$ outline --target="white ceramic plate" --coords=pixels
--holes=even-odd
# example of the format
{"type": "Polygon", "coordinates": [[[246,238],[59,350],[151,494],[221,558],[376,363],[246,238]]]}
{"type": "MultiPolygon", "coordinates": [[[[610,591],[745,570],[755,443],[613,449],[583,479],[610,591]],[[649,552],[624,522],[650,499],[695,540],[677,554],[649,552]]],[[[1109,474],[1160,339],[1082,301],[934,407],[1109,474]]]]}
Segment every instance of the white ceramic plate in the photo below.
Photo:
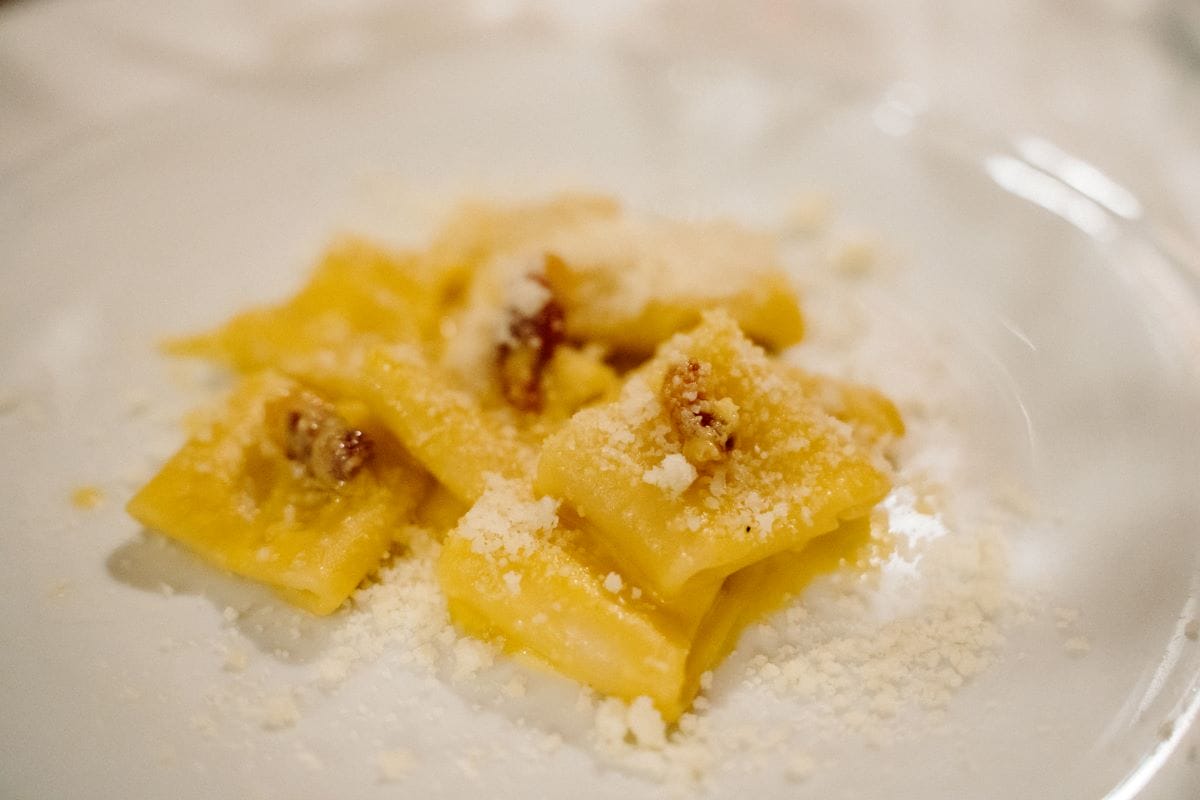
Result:
{"type": "MultiPolygon", "coordinates": [[[[222,669],[230,641],[249,641],[256,684],[297,681],[328,642],[328,625],[283,625],[268,595],[200,568],[181,552],[146,542],[120,509],[137,480],[178,441],[169,421],[205,392],[183,386],[152,348],[161,335],[208,326],[248,303],[284,295],[333,234],[352,229],[406,241],[420,234],[446,200],[465,190],[511,195],[576,185],[612,191],[637,205],[683,215],[721,213],[767,224],[805,188],[825,187],[843,212],[904,257],[893,306],[907,324],[961,338],[955,377],[980,413],[969,427],[974,469],[1014,472],[1036,493],[1044,517],[1011,532],[1014,579],[1043,605],[1079,609],[1091,652],[1069,659],[1058,636],[1035,624],[1014,632],[1000,662],[954,698],[944,730],[878,749],[853,736],[834,744],[829,766],[796,785],[778,763],[717,770],[711,790],[772,796],[1070,798],[1176,797],[1200,787],[1188,728],[1197,712],[1200,645],[1184,633],[1197,609],[1200,305],[1183,246],[1160,232],[1188,214],[1169,194],[1129,191],[1046,135],[1019,134],[1017,111],[989,126],[972,107],[939,97],[938,84],[890,80],[887,66],[850,58],[875,40],[861,17],[834,7],[675,17],[667,6],[594,12],[503,3],[392,11],[361,3],[351,10],[285,9],[107,16],[89,8],[26,5],[0,12],[0,38],[13,43],[8,101],[16,111],[0,199],[0,433],[3,437],[0,561],[0,793],[9,798],[134,797],[636,796],[661,794],[662,786],[598,764],[583,744],[520,760],[553,725],[485,709],[450,684],[423,678],[387,655],[363,665],[337,691],[307,699],[304,716],[281,732],[238,723],[248,678],[222,669]],[[30,53],[53,36],[82,44],[83,62],[67,72],[30,53]],[[380,783],[378,756],[401,750],[415,755],[400,783],[380,783]],[[98,484],[106,503],[90,513],[70,508],[73,487],[98,484]],[[54,96],[103,98],[55,112],[54,96]]],[[[755,721],[766,698],[735,692],[733,713],[755,721]]],[[[1146,172],[1172,174],[1165,151],[1146,172]]]]}

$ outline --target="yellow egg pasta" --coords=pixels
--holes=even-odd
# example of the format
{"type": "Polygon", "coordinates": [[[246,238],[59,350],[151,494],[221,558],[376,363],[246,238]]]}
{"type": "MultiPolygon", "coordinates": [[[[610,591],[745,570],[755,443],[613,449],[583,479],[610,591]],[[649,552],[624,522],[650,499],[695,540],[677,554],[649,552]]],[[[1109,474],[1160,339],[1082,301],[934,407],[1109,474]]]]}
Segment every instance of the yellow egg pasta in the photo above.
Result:
{"type": "Polygon", "coordinates": [[[890,487],[889,446],[905,429],[895,405],[877,390],[804,371],[780,352],[801,340],[805,324],[791,279],[779,265],[772,238],[724,221],[680,222],[626,214],[608,197],[572,195],[524,205],[464,204],[422,252],[397,253],[351,238],[330,249],[307,284],[291,300],[238,315],[215,331],[171,341],[169,352],[217,361],[237,373],[237,385],[226,403],[127,504],[130,515],[222,568],[273,587],[284,600],[321,615],[341,609],[390,552],[401,558],[408,531],[423,528],[439,542],[437,573],[453,621],[469,635],[495,640],[603,693],[630,701],[646,697],[668,723],[688,709],[708,672],[733,648],[742,629],[797,596],[812,578],[846,564],[865,564],[875,544],[871,519],[890,487]]]}

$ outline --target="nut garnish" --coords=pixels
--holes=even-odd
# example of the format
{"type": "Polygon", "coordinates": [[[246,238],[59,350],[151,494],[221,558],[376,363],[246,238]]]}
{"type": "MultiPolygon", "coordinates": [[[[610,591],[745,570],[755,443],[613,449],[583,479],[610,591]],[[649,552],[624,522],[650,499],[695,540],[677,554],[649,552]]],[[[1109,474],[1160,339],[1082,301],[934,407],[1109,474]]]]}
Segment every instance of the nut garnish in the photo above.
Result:
{"type": "Polygon", "coordinates": [[[543,401],[541,379],[555,349],[565,338],[564,310],[551,291],[545,278],[537,274],[526,274],[514,288],[514,296],[507,310],[507,325],[498,347],[497,356],[501,389],[506,400],[519,410],[531,412],[541,411],[543,401]]]}
{"type": "Polygon", "coordinates": [[[373,456],[374,443],[363,431],[350,427],[331,405],[309,392],[301,392],[285,399],[277,411],[282,446],[288,458],[303,465],[309,474],[323,484],[333,487],[353,478],[373,456]]]}
{"type": "Polygon", "coordinates": [[[666,372],[661,391],[661,400],[675,431],[681,437],[683,454],[694,466],[719,461],[734,447],[739,414],[738,405],[729,397],[713,399],[709,396],[712,368],[709,363],[688,359],[683,362],[671,365],[666,372]]]}

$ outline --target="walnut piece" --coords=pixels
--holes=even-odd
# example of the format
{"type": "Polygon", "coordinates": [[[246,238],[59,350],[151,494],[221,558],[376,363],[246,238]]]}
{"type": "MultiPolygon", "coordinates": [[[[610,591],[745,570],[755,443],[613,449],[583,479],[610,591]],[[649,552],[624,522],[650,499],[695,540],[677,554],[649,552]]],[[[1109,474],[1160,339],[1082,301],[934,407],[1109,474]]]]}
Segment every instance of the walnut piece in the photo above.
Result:
{"type": "Polygon", "coordinates": [[[288,458],[303,465],[308,473],[323,485],[334,487],[356,476],[372,457],[374,452],[374,443],[363,431],[351,428],[330,404],[310,392],[301,392],[284,399],[275,414],[277,434],[288,458]]]}
{"type": "Polygon", "coordinates": [[[738,422],[739,410],[735,402],[727,397],[712,400],[710,393],[712,366],[706,362],[688,359],[667,368],[661,391],[661,400],[675,431],[682,441],[683,456],[696,466],[721,460],[735,446],[735,433],[738,422]]]}
{"type": "Polygon", "coordinates": [[[516,286],[515,296],[506,311],[507,325],[498,347],[497,360],[501,389],[506,400],[520,411],[536,412],[541,410],[543,403],[541,382],[543,373],[551,358],[555,349],[565,338],[564,309],[555,298],[545,278],[537,274],[526,274],[516,286]]]}

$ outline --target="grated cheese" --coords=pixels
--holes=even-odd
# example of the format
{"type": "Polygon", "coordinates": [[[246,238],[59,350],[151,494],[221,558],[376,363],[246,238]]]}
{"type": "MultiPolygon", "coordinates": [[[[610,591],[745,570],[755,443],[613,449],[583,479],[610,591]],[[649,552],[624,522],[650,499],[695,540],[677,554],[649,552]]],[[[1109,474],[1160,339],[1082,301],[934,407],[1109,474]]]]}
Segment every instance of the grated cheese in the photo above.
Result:
{"type": "Polygon", "coordinates": [[[658,465],[644,472],[643,481],[661,489],[673,497],[679,496],[693,484],[698,476],[696,468],[681,453],[672,453],[665,456],[658,465]]]}
{"type": "Polygon", "coordinates": [[[518,556],[536,547],[538,543],[536,533],[552,530],[557,523],[557,501],[549,496],[534,500],[522,483],[489,474],[485,493],[464,516],[451,534],[470,540],[474,552],[485,554],[499,553],[510,556],[518,556]]]}
{"type": "Polygon", "coordinates": [[[410,751],[401,747],[378,752],[375,759],[378,771],[379,781],[385,783],[392,783],[401,781],[408,776],[414,765],[414,759],[410,751]]]}

